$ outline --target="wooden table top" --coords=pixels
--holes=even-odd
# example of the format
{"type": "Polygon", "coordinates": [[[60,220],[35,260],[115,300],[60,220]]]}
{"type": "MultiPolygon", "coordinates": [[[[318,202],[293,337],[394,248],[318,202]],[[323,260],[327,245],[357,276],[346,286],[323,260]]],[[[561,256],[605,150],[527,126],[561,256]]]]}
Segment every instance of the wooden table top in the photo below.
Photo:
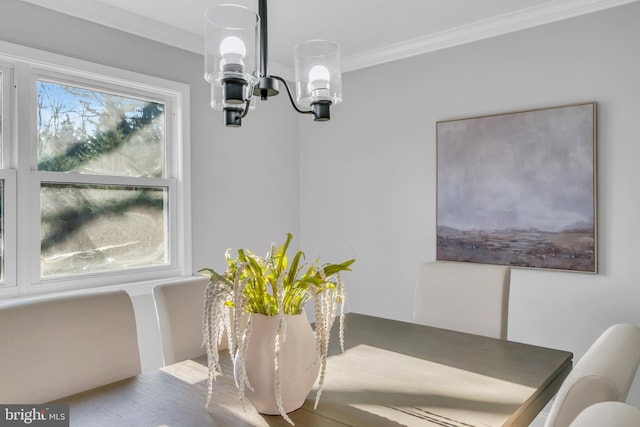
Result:
{"type": "MultiPolygon", "coordinates": [[[[288,416],[300,427],[377,426],[446,426],[450,427],[527,426],[553,396],[571,369],[572,353],[352,313],[347,315],[345,353],[339,351],[337,337],[332,338],[332,346],[323,393],[318,408],[313,410],[315,391],[311,392],[303,407],[288,416]]],[[[72,426],[136,426],[198,427],[203,426],[235,427],[240,426],[289,426],[280,416],[259,415],[248,402],[243,407],[238,398],[229,357],[225,354],[222,374],[215,383],[213,403],[205,409],[207,375],[206,358],[189,360],[112,384],[56,401],[70,404],[70,421],[72,426]]]]}

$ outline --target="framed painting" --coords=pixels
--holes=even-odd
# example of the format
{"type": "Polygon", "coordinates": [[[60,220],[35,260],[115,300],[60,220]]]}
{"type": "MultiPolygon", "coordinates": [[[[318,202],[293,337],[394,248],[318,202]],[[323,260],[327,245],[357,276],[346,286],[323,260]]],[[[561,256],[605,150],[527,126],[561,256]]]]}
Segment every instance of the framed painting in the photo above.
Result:
{"type": "Polygon", "coordinates": [[[436,123],[437,141],[437,260],[444,260],[597,273],[596,138],[596,102],[585,103],[469,118],[440,121],[436,123]]]}

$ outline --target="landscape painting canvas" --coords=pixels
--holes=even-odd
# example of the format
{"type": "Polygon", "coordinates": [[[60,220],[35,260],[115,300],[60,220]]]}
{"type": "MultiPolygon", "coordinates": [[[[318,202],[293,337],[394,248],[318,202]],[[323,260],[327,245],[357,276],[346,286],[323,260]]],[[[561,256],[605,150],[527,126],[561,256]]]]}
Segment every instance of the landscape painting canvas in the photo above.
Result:
{"type": "Polygon", "coordinates": [[[596,166],[596,103],[581,104],[471,118],[437,122],[437,260],[444,260],[597,273],[596,166]]]}

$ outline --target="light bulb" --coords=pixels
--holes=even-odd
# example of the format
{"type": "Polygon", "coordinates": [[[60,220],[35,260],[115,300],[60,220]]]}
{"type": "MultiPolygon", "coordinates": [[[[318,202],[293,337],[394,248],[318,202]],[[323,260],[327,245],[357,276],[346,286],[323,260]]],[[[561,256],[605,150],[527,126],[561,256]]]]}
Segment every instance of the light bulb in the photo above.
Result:
{"type": "Polygon", "coordinates": [[[243,58],[246,54],[246,47],[242,40],[235,36],[229,36],[222,41],[220,45],[220,53],[223,57],[228,54],[235,54],[239,55],[243,58]]]}
{"type": "Polygon", "coordinates": [[[224,71],[228,71],[243,72],[244,66],[243,58],[246,56],[246,47],[242,40],[235,36],[228,36],[220,44],[219,50],[222,57],[220,64],[220,68],[224,71]]]}
{"type": "Polygon", "coordinates": [[[324,100],[330,96],[329,88],[330,72],[325,66],[319,65],[315,65],[310,70],[308,74],[309,81],[308,84],[308,90],[313,101],[324,100]]]}
{"type": "Polygon", "coordinates": [[[311,68],[308,74],[309,82],[309,90],[312,91],[323,89],[328,89],[330,77],[330,73],[328,69],[324,66],[320,65],[316,65],[311,68]]]}

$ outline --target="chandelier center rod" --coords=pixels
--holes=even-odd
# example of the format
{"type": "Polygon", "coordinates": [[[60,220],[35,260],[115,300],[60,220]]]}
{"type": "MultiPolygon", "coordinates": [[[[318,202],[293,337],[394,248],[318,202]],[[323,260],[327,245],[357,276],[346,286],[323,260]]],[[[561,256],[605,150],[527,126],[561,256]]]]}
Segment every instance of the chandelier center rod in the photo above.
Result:
{"type": "Polygon", "coordinates": [[[259,0],[260,33],[260,67],[261,77],[268,77],[268,28],[267,5],[267,0],[259,0]]]}

